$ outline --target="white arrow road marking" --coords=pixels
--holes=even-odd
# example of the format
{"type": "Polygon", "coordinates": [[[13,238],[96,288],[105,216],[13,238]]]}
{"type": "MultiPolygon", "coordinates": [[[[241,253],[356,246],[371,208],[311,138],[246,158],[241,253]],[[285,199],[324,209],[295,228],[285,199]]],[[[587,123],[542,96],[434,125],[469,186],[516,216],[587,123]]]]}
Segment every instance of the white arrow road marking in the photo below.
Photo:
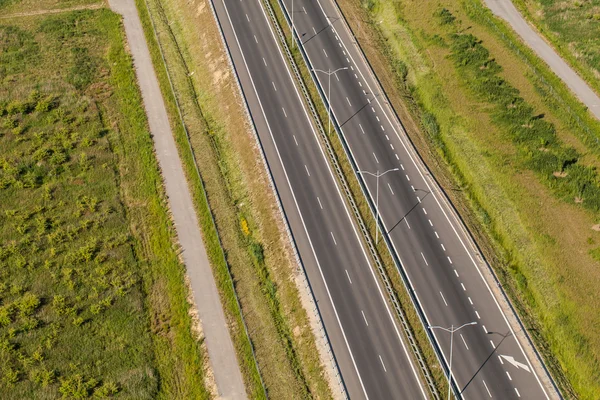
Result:
{"type": "Polygon", "coordinates": [[[531,372],[529,368],[526,364],[521,363],[515,360],[512,356],[501,355],[499,356],[503,358],[518,369],[521,369],[519,368],[526,370],[527,372],[531,372]]]}

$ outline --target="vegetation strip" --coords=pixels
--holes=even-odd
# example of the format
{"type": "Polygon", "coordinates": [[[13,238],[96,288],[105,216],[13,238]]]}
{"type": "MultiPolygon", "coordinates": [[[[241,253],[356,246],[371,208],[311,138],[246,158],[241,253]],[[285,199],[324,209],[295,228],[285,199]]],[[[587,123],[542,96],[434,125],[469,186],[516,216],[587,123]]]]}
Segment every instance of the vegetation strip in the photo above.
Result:
{"type": "Polygon", "coordinates": [[[44,396],[77,398],[122,396],[136,398],[208,398],[203,384],[204,353],[192,327],[182,264],[178,261],[159,172],[140,95],[124,44],[118,16],[105,9],[67,13],[41,18],[24,18],[1,27],[2,64],[0,98],[3,126],[0,135],[3,214],[0,218],[2,280],[1,287],[2,382],[0,388],[5,398],[40,398],[44,396]],[[11,149],[19,153],[20,169],[12,170],[11,149]],[[13,235],[13,222],[21,239],[4,242],[13,235]],[[9,210],[10,204],[20,204],[19,210],[9,210]],[[19,249],[24,240],[28,243],[26,249],[19,249]],[[26,301],[14,301],[21,294],[26,301]],[[29,203],[36,212],[26,211],[29,203]]]}
{"type": "MultiPolygon", "coordinates": [[[[233,275],[236,291],[242,290],[246,294],[239,296],[242,310],[249,307],[248,301],[260,301],[260,307],[253,306],[244,313],[252,313],[254,317],[246,320],[260,370],[270,397],[311,397],[313,391],[324,397],[330,397],[329,389],[322,379],[318,357],[314,359],[306,357],[315,357],[314,351],[308,351],[314,344],[307,321],[295,328],[293,333],[288,323],[306,317],[305,311],[296,304],[298,297],[294,283],[282,281],[280,274],[273,275],[273,264],[266,255],[265,249],[257,237],[260,231],[255,226],[255,206],[241,206],[247,199],[241,198],[237,184],[246,184],[235,175],[240,173],[231,167],[229,157],[238,157],[231,152],[221,132],[223,127],[198,102],[203,100],[203,94],[196,92],[196,83],[191,78],[192,74],[187,66],[190,59],[184,44],[180,43],[182,33],[174,31],[171,25],[178,29],[179,20],[167,20],[167,11],[162,7],[170,2],[153,2],[149,12],[158,14],[161,27],[157,31],[160,41],[168,41],[165,57],[169,71],[175,71],[172,79],[184,119],[200,121],[192,128],[188,127],[192,148],[197,149],[201,142],[206,144],[200,148],[213,149],[189,157],[190,164],[201,157],[203,168],[200,172],[206,187],[208,198],[227,257],[230,261],[229,269],[233,275]],[[275,370],[280,375],[289,373],[293,378],[287,380],[287,385],[276,384],[275,370]],[[306,335],[301,346],[295,337],[301,332],[306,335]],[[236,272],[248,277],[243,279],[236,277],[236,272]],[[223,217],[231,221],[223,226],[223,217]],[[265,341],[273,341],[268,346],[264,345],[265,341]],[[233,223],[231,217],[237,218],[237,223],[233,223]],[[257,287],[261,293],[252,293],[257,287]],[[289,393],[285,395],[276,395],[283,392],[289,393]]],[[[180,146],[188,146],[187,139],[181,131],[180,146]]],[[[194,169],[190,170],[187,176],[193,176],[194,169]]],[[[273,250],[269,249],[269,257],[273,257],[273,250]]],[[[164,90],[169,90],[166,81],[164,90]]],[[[254,390],[253,399],[257,396],[254,390]]]]}
{"type": "MultiPolygon", "coordinates": [[[[419,365],[421,373],[427,382],[430,393],[434,398],[439,398],[438,389],[430,373],[429,368],[423,357],[421,349],[414,337],[412,328],[408,321],[406,314],[398,299],[395,289],[391,283],[386,270],[383,266],[380,255],[372,241],[372,233],[368,230],[348,183],[348,176],[355,176],[356,184],[360,183],[353,172],[348,175],[348,171],[343,171],[338,160],[339,155],[335,153],[334,149],[331,144],[331,140],[324,131],[321,118],[313,105],[315,101],[307,89],[303,78],[298,69],[298,64],[306,75],[307,71],[308,60],[304,56],[303,50],[298,46],[300,51],[295,53],[296,57],[300,57],[301,52],[305,64],[297,63],[289,49],[286,39],[282,32],[280,24],[269,2],[265,1],[287,56],[290,64],[301,87],[305,100],[318,127],[322,143],[324,144],[331,164],[336,172],[337,179],[344,190],[346,200],[352,209],[372,258],[377,268],[381,280],[387,292],[389,300],[392,304],[414,355],[419,365]]],[[[349,161],[350,157],[345,147],[342,155],[349,161]]],[[[314,89],[317,89],[317,81],[314,76],[310,75],[313,79],[314,89]]],[[[359,185],[362,195],[366,198],[364,187],[359,185]]],[[[322,105],[327,105],[325,97],[321,95],[322,105]]],[[[290,31],[286,31],[288,35],[288,40],[292,40],[290,31]]],[[[339,128],[334,120],[335,130],[339,132],[339,128]]],[[[282,3],[277,3],[281,6],[281,10],[286,10],[282,3]]],[[[288,29],[291,25],[287,18],[288,29]]]]}

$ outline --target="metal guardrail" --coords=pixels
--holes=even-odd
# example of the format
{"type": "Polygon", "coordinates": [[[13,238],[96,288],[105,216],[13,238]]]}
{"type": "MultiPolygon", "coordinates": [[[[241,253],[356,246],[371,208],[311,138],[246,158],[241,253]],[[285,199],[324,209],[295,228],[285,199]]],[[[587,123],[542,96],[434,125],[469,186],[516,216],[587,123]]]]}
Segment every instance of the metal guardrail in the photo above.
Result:
{"type": "MultiPolygon", "coordinates": [[[[272,20],[294,74],[299,84],[307,105],[314,119],[331,162],[330,163],[334,169],[358,224],[365,242],[374,261],[389,298],[400,321],[404,332],[413,352],[432,395],[435,399],[439,399],[439,395],[433,379],[411,329],[405,314],[400,305],[380,258],[376,248],[373,243],[369,232],[361,215],[340,165],[319,117],[312,100],[287,44],[285,37],[271,7],[268,0],[263,0],[272,20]]],[[[339,128],[335,120],[334,125],[355,172],[357,167],[350,155],[343,137],[339,132],[339,128]]],[[[327,100],[313,71],[309,71],[318,90],[323,103],[327,105],[327,100]]],[[[373,209],[362,180],[358,179],[361,188],[373,211],[373,209]]],[[[282,0],[278,0],[290,27],[292,26],[285,6],[281,4],[282,0]]],[[[300,52],[307,66],[311,65],[301,45],[299,45],[300,52]]],[[[387,235],[384,235],[391,254],[395,254],[391,250],[391,245],[388,241],[387,235]]],[[[412,288],[407,287],[412,299],[412,288]]]]}
{"type": "MultiPolygon", "coordinates": [[[[235,289],[233,278],[231,274],[229,265],[226,257],[213,213],[210,209],[210,205],[202,177],[200,173],[188,130],[184,120],[177,94],[172,81],[170,73],[158,35],[153,17],[147,0],[145,0],[145,4],[159,50],[175,102],[181,124],[185,132],[187,141],[194,163],[195,171],[200,183],[203,196],[209,208],[212,223],[213,227],[217,233],[217,237],[222,256],[227,268],[228,277],[235,297],[237,308],[239,312],[247,339],[250,345],[255,366],[257,370],[265,398],[268,399],[267,392],[257,360],[253,344],[249,334],[237,293],[235,289]]],[[[212,1],[209,2],[212,9],[212,1]]],[[[221,31],[219,31],[224,42],[221,31]]],[[[188,80],[190,79],[188,74],[188,80]]]]}

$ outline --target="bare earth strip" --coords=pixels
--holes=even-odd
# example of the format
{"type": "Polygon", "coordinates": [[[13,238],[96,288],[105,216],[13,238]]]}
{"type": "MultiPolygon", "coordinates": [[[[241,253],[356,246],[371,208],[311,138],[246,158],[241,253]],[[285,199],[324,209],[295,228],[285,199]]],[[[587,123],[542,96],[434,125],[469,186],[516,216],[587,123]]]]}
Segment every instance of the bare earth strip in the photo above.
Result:
{"type": "Polygon", "coordinates": [[[508,22],[511,27],[521,38],[550,68],[570,89],[598,120],[600,117],[600,98],[589,86],[558,54],[526,21],[510,0],[485,0],[486,5],[491,9],[493,13],[508,22]]]}
{"type": "Polygon", "coordinates": [[[68,8],[56,9],[52,9],[38,10],[29,12],[25,12],[15,13],[4,15],[0,15],[0,19],[9,19],[21,17],[33,16],[38,15],[55,14],[65,12],[83,10],[94,10],[99,9],[105,7],[105,2],[95,4],[78,6],[68,8]]]}
{"type": "Polygon", "coordinates": [[[158,83],[134,0],[109,0],[112,9],[123,16],[125,30],[148,117],[148,121],[155,145],[178,238],[183,251],[183,256],[201,322],[207,348],[217,387],[219,397],[230,399],[246,399],[246,393],[238,363],[215,282],[202,239],[187,182],[177,150],[170,126],[163,98],[158,83]]]}

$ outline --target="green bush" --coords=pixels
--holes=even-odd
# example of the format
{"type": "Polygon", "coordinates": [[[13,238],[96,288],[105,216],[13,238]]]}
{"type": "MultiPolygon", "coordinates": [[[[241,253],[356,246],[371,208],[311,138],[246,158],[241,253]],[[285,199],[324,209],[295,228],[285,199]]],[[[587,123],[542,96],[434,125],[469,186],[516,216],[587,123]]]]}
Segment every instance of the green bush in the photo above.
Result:
{"type": "Polygon", "coordinates": [[[455,22],[456,18],[448,9],[444,8],[442,8],[434,14],[438,19],[440,23],[440,24],[445,25],[452,24],[455,22]]]}

